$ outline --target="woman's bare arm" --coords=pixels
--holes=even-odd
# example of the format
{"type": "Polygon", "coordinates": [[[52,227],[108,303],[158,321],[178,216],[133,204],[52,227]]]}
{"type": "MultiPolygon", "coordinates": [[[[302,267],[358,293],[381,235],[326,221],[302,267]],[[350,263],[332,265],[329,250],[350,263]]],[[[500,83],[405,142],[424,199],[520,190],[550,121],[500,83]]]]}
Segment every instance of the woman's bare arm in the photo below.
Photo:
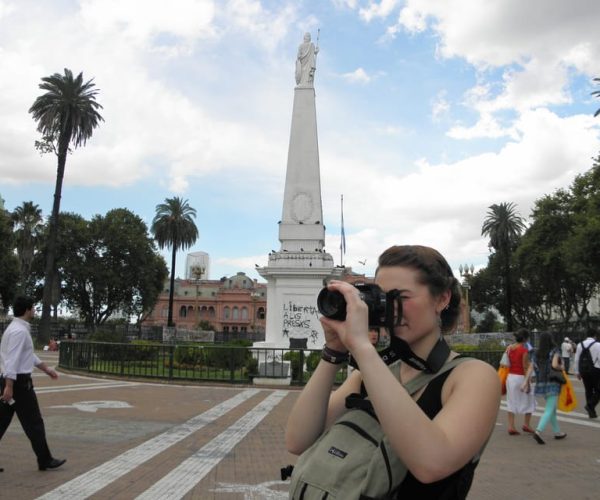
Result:
{"type": "Polygon", "coordinates": [[[486,363],[475,360],[466,362],[456,367],[445,382],[443,394],[445,400],[442,409],[434,420],[430,420],[382,362],[377,362],[372,352],[354,353],[362,369],[362,374],[366,388],[385,433],[398,456],[418,480],[425,483],[433,482],[445,478],[466,464],[480,451],[493,429],[499,407],[500,395],[500,382],[494,369],[486,363]]]}
{"type": "Polygon", "coordinates": [[[360,385],[360,373],[356,369],[345,382],[336,390],[332,392],[335,376],[340,366],[321,361],[295,403],[288,418],[285,437],[287,450],[291,453],[299,455],[315,442],[322,432],[345,411],[345,397],[351,393],[359,391],[360,385]]]}

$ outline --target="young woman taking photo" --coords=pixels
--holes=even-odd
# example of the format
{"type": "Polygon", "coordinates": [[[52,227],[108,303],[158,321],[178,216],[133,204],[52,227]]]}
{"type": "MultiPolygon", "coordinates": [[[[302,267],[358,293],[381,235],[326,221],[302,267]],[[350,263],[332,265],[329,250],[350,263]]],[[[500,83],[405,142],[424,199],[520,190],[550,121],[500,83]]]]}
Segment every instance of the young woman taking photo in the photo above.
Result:
{"type": "MultiPolygon", "coordinates": [[[[441,366],[458,356],[447,347],[442,335],[454,330],[461,308],[460,286],[443,256],[432,248],[421,246],[392,246],[380,256],[375,278],[376,283],[389,297],[396,296],[401,303],[401,321],[387,331],[401,356],[398,375],[394,375],[369,340],[368,307],[354,286],[340,281],[329,282],[328,289],[342,293],[346,303],[346,320],[342,321],[321,318],[326,342],[322,360],[298,398],[290,414],[286,431],[286,447],[292,454],[301,455],[347,411],[346,399],[349,395],[361,392],[361,385],[366,392],[380,426],[394,453],[407,470],[405,478],[382,498],[466,499],[478,457],[494,428],[500,400],[500,384],[495,370],[487,363],[473,359],[468,359],[435,378],[411,396],[403,386],[424,372],[442,372],[441,366]],[[332,392],[339,359],[344,357],[348,352],[360,367],[336,390],[332,392]],[[442,353],[441,363],[433,358],[442,353]]],[[[291,498],[300,498],[295,491],[290,490],[291,498]]]]}

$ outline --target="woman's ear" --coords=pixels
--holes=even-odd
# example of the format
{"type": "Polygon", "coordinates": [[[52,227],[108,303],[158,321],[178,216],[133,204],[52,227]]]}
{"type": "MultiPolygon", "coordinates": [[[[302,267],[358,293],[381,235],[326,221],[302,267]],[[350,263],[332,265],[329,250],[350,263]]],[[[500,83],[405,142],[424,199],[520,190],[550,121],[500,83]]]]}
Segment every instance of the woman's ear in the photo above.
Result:
{"type": "Polygon", "coordinates": [[[436,311],[439,315],[444,310],[448,308],[450,303],[452,293],[451,290],[446,290],[439,296],[437,302],[436,311]]]}

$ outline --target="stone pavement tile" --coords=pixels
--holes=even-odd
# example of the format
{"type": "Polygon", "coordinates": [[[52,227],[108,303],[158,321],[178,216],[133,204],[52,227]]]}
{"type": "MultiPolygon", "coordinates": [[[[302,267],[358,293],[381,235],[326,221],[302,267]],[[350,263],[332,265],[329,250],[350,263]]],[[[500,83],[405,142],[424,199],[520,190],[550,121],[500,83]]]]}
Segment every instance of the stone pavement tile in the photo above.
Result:
{"type": "Polygon", "coordinates": [[[261,391],[260,393],[252,397],[217,420],[208,424],[203,428],[152,458],[97,493],[91,498],[134,498],[145,491],[173,469],[234,423],[263,399],[268,391],[261,391]]]}
{"type": "Polygon", "coordinates": [[[184,498],[188,499],[217,500],[238,500],[252,498],[286,499],[289,483],[280,481],[280,469],[295,462],[296,457],[285,451],[284,436],[287,419],[299,391],[290,391],[287,395],[262,422],[241,441],[224,460],[220,463],[184,498]],[[277,492],[282,492],[279,497],[273,496],[277,492]]]}

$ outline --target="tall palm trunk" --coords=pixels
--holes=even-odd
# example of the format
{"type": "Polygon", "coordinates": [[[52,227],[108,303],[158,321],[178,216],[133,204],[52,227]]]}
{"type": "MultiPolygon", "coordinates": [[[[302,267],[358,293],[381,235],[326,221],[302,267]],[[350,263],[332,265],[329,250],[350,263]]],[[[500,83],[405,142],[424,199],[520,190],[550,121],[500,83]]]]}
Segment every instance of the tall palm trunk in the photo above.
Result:
{"type": "Polygon", "coordinates": [[[48,344],[50,337],[51,307],[52,299],[53,281],[55,274],[55,266],[60,205],[62,193],[62,187],[69,144],[71,140],[72,130],[70,119],[63,133],[60,135],[58,143],[58,160],[56,181],[52,212],[49,223],[49,233],[46,248],[46,259],[45,274],[42,305],[42,314],[39,327],[38,342],[44,345],[48,344]]]}
{"type": "Polygon", "coordinates": [[[175,272],[176,256],[176,245],[173,245],[172,254],[171,272],[170,279],[169,297],[168,314],[168,318],[167,325],[170,327],[175,326],[173,320],[173,313],[174,291],[175,272]]]}
{"type": "Polygon", "coordinates": [[[505,276],[506,306],[506,326],[508,332],[513,332],[512,305],[512,286],[511,279],[510,258],[507,252],[505,258],[505,276]]]}

